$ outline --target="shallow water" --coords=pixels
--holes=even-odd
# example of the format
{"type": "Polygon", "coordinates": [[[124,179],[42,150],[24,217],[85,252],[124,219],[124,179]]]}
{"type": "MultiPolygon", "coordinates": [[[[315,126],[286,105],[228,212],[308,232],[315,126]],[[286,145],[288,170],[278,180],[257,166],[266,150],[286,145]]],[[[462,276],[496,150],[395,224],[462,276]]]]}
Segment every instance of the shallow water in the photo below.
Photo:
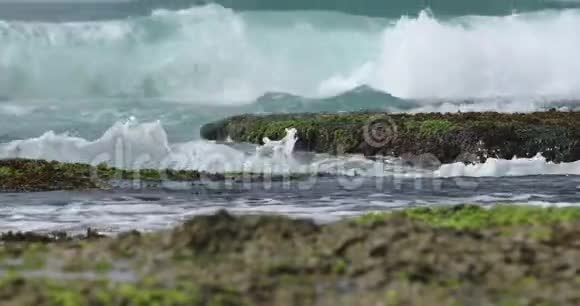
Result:
{"type": "Polygon", "coordinates": [[[218,183],[214,185],[170,183],[164,185],[134,188],[128,183],[120,184],[114,189],[106,191],[24,193],[20,194],[0,194],[0,231],[57,231],[80,232],[90,227],[106,233],[116,233],[132,230],[151,231],[169,228],[195,215],[212,213],[221,209],[241,214],[266,214],[273,213],[296,217],[312,218],[320,222],[327,222],[375,211],[382,211],[412,207],[473,203],[484,205],[492,205],[496,203],[525,203],[533,205],[547,205],[568,206],[580,202],[580,176],[530,176],[507,178],[398,179],[366,178],[328,177],[310,181],[274,182],[269,186],[262,183],[218,183]]]}

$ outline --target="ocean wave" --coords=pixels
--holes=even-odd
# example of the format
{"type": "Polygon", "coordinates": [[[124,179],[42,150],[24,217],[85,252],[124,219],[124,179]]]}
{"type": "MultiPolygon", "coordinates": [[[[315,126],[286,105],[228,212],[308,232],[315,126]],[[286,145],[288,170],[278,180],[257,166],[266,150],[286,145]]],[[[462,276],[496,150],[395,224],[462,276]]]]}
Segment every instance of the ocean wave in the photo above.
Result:
{"type": "Polygon", "coordinates": [[[134,16],[145,16],[158,9],[173,10],[180,10],[195,6],[214,4],[229,8],[238,11],[266,11],[270,12],[309,11],[329,11],[364,16],[370,16],[386,18],[397,18],[403,15],[415,15],[421,10],[429,8],[441,16],[488,15],[508,15],[514,12],[526,12],[550,9],[559,9],[580,8],[580,2],[575,0],[498,0],[476,1],[452,0],[395,0],[391,1],[375,0],[344,1],[328,0],[319,0],[315,1],[303,0],[288,1],[278,0],[144,0],[122,1],[65,1],[50,0],[46,1],[8,1],[0,2],[0,19],[39,21],[77,21],[122,19],[134,16]]]}
{"type": "Polygon", "coordinates": [[[443,165],[434,173],[438,177],[494,177],[517,176],[548,175],[580,175],[580,161],[568,163],[559,163],[548,162],[540,153],[532,158],[514,158],[510,160],[495,159],[491,158],[480,164],[471,164],[467,165],[462,163],[458,163],[443,165]]]}
{"type": "MultiPolygon", "coordinates": [[[[0,56],[0,95],[10,97],[161,97],[198,102],[249,103],[268,92],[283,92],[304,96],[330,96],[339,92],[320,93],[318,87],[322,80],[336,73],[349,73],[351,69],[360,65],[373,49],[372,31],[346,28],[320,28],[290,20],[278,26],[260,24],[261,14],[246,16],[215,5],[209,5],[177,12],[160,10],[147,17],[105,22],[53,23],[0,22],[0,42],[2,49],[0,56]],[[350,43],[359,46],[350,50],[350,43]]],[[[374,26],[376,38],[380,36],[381,27],[374,26]]],[[[270,23],[266,15],[264,22],[270,23]]]]}
{"type": "Polygon", "coordinates": [[[580,175],[580,162],[556,164],[549,162],[539,154],[533,158],[516,158],[509,160],[488,159],[485,163],[477,164],[454,163],[428,168],[417,167],[400,158],[367,159],[362,156],[333,156],[317,154],[301,154],[293,151],[297,138],[297,130],[287,128],[287,135],[279,140],[264,139],[264,145],[260,146],[220,143],[204,141],[192,141],[170,144],[167,134],[160,122],[139,123],[134,119],[118,122],[110,128],[99,138],[92,141],[66,134],[57,134],[50,131],[39,137],[0,144],[0,158],[24,158],[54,160],[64,162],[78,162],[96,165],[103,163],[125,169],[162,168],[197,170],[218,173],[233,172],[279,174],[301,173],[306,174],[325,174],[358,177],[394,177],[415,179],[426,178],[471,177],[493,177],[543,175],[580,175]]]}
{"type": "Polygon", "coordinates": [[[292,167],[292,161],[290,153],[295,141],[295,134],[290,134],[284,139],[260,147],[256,147],[250,152],[235,149],[225,144],[219,144],[203,141],[193,141],[181,143],[170,144],[165,130],[159,121],[144,123],[138,123],[135,118],[124,121],[119,121],[111,127],[99,138],[95,140],[89,140],[67,134],[57,134],[52,131],[47,132],[38,137],[22,140],[11,141],[0,145],[0,158],[23,158],[53,160],[65,162],[84,163],[95,165],[103,163],[123,169],[161,168],[182,169],[188,169],[212,172],[261,172],[265,169],[271,169],[276,173],[285,171],[279,169],[292,167]]]}
{"type": "Polygon", "coordinates": [[[404,17],[398,20],[379,19],[321,12],[295,13],[238,13],[214,4],[180,11],[158,10],[148,17],[102,22],[55,23],[0,22],[0,96],[12,98],[59,98],[116,97],[173,99],[195,104],[212,103],[239,105],[251,103],[267,93],[278,92],[313,99],[322,99],[342,94],[364,86],[401,98],[426,101],[441,100],[519,98],[528,104],[531,99],[576,99],[580,97],[580,67],[576,58],[580,50],[580,11],[572,10],[494,17],[462,17],[444,21],[424,12],[417,17],[404,17]]]}
{"type": "MultiPolygon", "coordinates": [[[[503,0],[470,1],[458,0],[397,0],[393,1],[375,0],[344,1],[326,0],[311,1],[307,0],[288,1],[255,0],[210,0],[206,2],[219,4],[231,8],[245,10],[334,10],[354,14],[371,16],[396,17],[406,14],[412,14],[428,7],[439,14],[452,16],[467,15],[505,15],[515,11],[525,11],[551,9],[575,8],[580,6],[580,2],[573,0],[513,0],[509,1],[503,0]]],[[[164,0],[164,6],[169,3],[182,4],[192,2],[187,0],[169,1],[164,0]]],[[[149,4],[157,1],[149,0],[149,4]]]]}

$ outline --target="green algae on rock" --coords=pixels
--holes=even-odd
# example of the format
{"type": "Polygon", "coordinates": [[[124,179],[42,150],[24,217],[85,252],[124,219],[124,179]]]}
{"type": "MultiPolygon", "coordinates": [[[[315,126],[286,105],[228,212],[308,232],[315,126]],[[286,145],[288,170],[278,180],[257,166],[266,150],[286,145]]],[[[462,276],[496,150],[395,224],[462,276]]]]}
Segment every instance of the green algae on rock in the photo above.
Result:
{"type": "Polygon", "coordinates": [[[211,216],[198,216],[172,230],[143,234],[135,232],[91,241],[64,240],[53,242],[31,242],[7,241],[0,244],[0,295],[3,305],[254,305],[335,305],[577,305],[580,299],[580,209],[570,208],[565,210],[507,206],[484,210],[469,205],[432,210],[418,209],[389,213],[378,219],[378,214],[354,221],[346,220],[330,224],[317,224],[308,220],[292,220],[284,217],[266,216],[232,216],[223,211],[211,216]],[[449,224],[443,222],[445,217],[455,220],[449,224]],[[532,216],[533,222],[529,222],[521,216],[532,216]],[[473,226],[463,226],[460,217],[473,226]],[[118,277],[121,273],[131,274],[129,278],[118,277]]]}
{"type": "Polygon", "coordinates": [[[18,159],[9,159],[7,160],[0,160],[0,192],[12,191],[12,192],[35,191],[66,190],[73,190],[101,188],[108,186],[109,180],[130,180],[159,181],[165,179],[179,181],[198,180],[202,174],[196,171],[153,170],[147,169],[137,171],[121,170],[104,165],[92,166],[86,164],[72,163],[62,163],[53,161],[18,159]]]}
{"type": "Polygon", "coordinates": [[[564,207],[560,208],[552,207],[544,208],[536,206],[527,206],[505,205],[497,204],[490,208],[474,205],[465,205],[434,207],[414,208],[391,212],[385,212],[371,213],[355,218],[354,222],[371,224],[374,222],[381,222],[388,218],[399,215],[415,220],[425,222],[431,226],[440,227],[446,227],[458,229],[468,229],[517,226],[528,225],[543,225],[580,220],[580,209],[575,207],[564,207]]]}
{"type": "Polygon", "coordinates": [[[0,192],[19,192],[65,190],[76,190],[102,188],[110,188],[112,181],[131,181],[134,187],[137,184],[169,181],[174,182],[238,182],[287,181],[302,180],[310,178],[312,174],[282,174],[227,172],[229,173],[209,173],[192,170],[146,169],[136,171],[115,168],[102,164],[97,166],[75,163],[64,163],[53,161],[18,159],[0,160],[0,192]]]}
{"type": "Polygon", "coordinates": [[[394,114],[370,112],[355,113],[323,114],[244,115],[232,117],[221,121],[205,125],[201,131],[202,138],[222,141],[230,137],[233,141],[256,143],[260,143],[265,136],[276,140],[284,136],[286,128],[297,128],[299,140],[296,149],[331,154],[351,153],[369,156],[383,155],[396,156],[431,154],[443,163],[458,161],[483,161],[489,158],[511,159],[515,156],[522,158],[530,158],[541,152],[548,161],[561,162],[568,162],[580,160],[580,112],[544,112],[521,114],[510,114],[486,112],[482,113],[450,113],[394,114]]]}
{"type": "Polygon", "coordinates": [[[95,180],[91,179],[91,167],[87,165],[71,164],[65,164],[54,162],[15,159],[11,160],[0,160],[0,191],[29,191],[46,190],[69,189],[86,189],[99,187],[99,182],[95,180]]]}

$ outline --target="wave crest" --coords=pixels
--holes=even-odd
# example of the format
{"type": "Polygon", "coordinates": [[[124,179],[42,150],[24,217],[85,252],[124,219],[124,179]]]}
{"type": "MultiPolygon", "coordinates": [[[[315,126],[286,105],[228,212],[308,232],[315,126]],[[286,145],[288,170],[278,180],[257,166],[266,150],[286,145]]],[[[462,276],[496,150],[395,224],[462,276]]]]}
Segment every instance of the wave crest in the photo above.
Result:
{"type": "Polygon", "coordinates": [[[27,158],[86,163],[94,165],[105,163],[118,168],[129,169],[157,168],[186,169],[218,173],[233,172],[276,174],[302,173],[307,174],[329,174],[345,176],[372,177],[430,178],[467,177],[549,175],[580,175],[580,162],[556,164],[547,161],[541,155],[528,159],[499,160],[490,158],[485,163],[468,165],[462,163],[446,164],[433,168],[416,167],[403,160],[396,158],[387,158],[383,160],[370,160],[360,156],[339,156],[335,157],[324,155],[301,156],[294,151],[298,131],[292,128],[287,130],[286,136],[279,140],[264,139],[264,146],[243,146],[239,144],[222,144],[204,141],[193,141],[170,144],[167,135],[160,122],[139,123],[134,119],[122,122],[117,122],[98,139],[91,141],[78,137],[48,132],[39,137],[0,144],[0,158],[27,158]]]}
{"type": "Polygon", "coordinates": [[[266,12],[238,13],[214,4],[180,11],[157,10],[151,16],[104,22],[51,23],[0,22],[0,96],[16,98],[82,98],[99,97],[162,98],[198,103],[247,104],[270,92],[281,92],[302,97],[323,98],[334,96],[365,86],[406,99],[485,99],[502,97],[523,98],[580,99],[580,62],[576,58],[580,51],[580,10],[555,11],[500,17],[465,17],[441,20],[424,11],[417,18],[404,17],[399,20],[376,19],[331,13],[282,13],[266,12]]]}

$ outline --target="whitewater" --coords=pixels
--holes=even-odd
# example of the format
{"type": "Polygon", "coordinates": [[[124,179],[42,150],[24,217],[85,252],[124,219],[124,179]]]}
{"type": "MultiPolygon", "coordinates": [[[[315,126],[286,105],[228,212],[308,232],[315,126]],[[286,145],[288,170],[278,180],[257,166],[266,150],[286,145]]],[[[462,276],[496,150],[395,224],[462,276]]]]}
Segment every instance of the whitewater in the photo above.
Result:
{"type": "Polygon", "coordinates": [[[156,10],[149,16],[110,21],[90,22],[52,23],[0,21],[0,96],[11,98],[70,98],[125,97],[162,98],[194,103],[248,104],[268,93],[277,92],[311,98],[323,98],[338,95],[363,86],[404,99],[418,100],[497,98],[576,99],[580,93],[577,55],[580,48],[580,11],[575,9],[560,11],[545,11],[497,17],[465,16],[440,19],[425,9],[416,16],[405,16],[395,19],[364,17],[328,12],[237,12],[214,4],[178,11],[156,10]]]}
{"type": "MultiPolygon", "coordinates": [[[[136,191],[124,185],[113,191],[0,195],[0,202],[13,203],[0,209],[0,231],[27,228],[34,230],[75,229],[104,224],[103,230],[114,232],[132,229],[150,230],[167,227],[194,214],[205,213],[224,207],[242,213],[278,212],[294,216],[309,216],[325,221],[370,211],[414,206],[463,203],[527,202],[542,205],[573,205],[579,200],[580,162],[557,164],[548,161],[540,154],[532,158],[491,159],[479,164],[456,163],[415,166],[404,160],[388,157],[370,160],[357,155],[335,156],[294,151],[298,131],[290,129],[283,139],[273,139],[261,146],[200,140],[199,129],[203,124],[241,113],[334,112],[373,110],[396,112],[466,112],[475,111],[530,112],[552,109],[575,110],[580,108],[580,7],[573,1],[491,1],[487,6],[454,1],[417,1],[384,3],[371,0],[355,5],[337,4],[333,1],[280,3],[217,1],[198,6],[170,4],[133,7],[130,1],[122,9],[68,16],[23,16],[18,9],[0,11],[0,158],[27,158],[109,165],[126,169],[161,168],[198,170],[217,173],[236,172],[275,174],[288,177],[294,173],[311,174],[318,179],[306,188],[274,184],[273,189],[232,185],[215,193],[174,185],[136,191]]],[[[60,8],[54,14],[70,11],[60,8]]]]}
{"type": "MultiPolygon", "coordinates": [[[[326,11],[273,12],[237,11],[213,4],[176,11],[159,9],[146,16],[130,17],[120,20],[52,23],[46,22],[0,21],[0,98],[0,117],[6,117],[7,132],[15,125],[16,135],[3,135],[2,157],[26,157],[89,162],[104,154],[110,154],[118,139],[138,152],[149,155],[153,166],[177,151],[188,156],[190,169],[213,170],[202,157],[217,154],[232,156],[231,170],[244,169],[246,154],[226,146],[197,141],[199,126],[209,121],[240,112],[284,112],[291,103],[294,111],[343,111],[380,108],[396,111],[533,111],[554,107],[573,110],[580,93],[580,62],[576,58],[580,51],[580,9],[547,10],[502,16],[462,16],[439,18],[428,9],[411,16],[392,18],[366,17],[326,11]],[[124,122],[133,117],[154,123],[135,126],[124,122]],[[55,117],[68,120],[71,124],[52,126],[55,117]],[[32,123],[20,126],[25,118],[33,118],[32,123]]],[[[441,170],[445,173],[473,174],[472,170],[457,171],[441,170]]],[[[134,157],[123,157],[123,164],[132,164],[134,157]]],[[[522,171],[540,175],[543,170],[522,171]]],[[[513,173],[500,170],[498,175],[513,173]]]]}

